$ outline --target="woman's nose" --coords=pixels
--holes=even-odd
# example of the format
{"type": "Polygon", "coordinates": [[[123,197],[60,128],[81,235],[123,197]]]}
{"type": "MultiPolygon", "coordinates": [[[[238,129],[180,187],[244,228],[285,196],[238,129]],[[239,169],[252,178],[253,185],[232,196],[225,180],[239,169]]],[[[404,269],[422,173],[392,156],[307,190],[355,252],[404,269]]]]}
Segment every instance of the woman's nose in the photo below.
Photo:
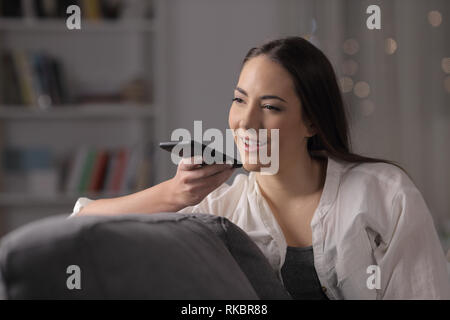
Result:
{"type": "Polygon", "coordinates": [[[261,114],[260,110],[256,104],[252,105],[248,105],[240,120],[239,127],[248,130],[246,129],[255,128],[253,129],[261,128],[261,114]]]}

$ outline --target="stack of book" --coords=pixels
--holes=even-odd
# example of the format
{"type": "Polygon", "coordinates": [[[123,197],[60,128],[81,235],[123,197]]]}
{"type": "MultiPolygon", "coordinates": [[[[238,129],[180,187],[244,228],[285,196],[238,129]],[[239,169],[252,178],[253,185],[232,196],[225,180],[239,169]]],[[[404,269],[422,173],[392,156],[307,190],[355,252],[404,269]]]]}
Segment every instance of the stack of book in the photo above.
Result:
{"type": "Polygon", "coordinates": [[[0,153],[2,158],[5,182],[4,191],[11,192],[26,192],[30,194],[44,196],[55,196],[58,192],[58,186],[59,182],[58,171],[52,150],[45,146],[38,146],[18,147],[8,146],[0,153]]]}
{"type": "Polygon", "coordinates": [[[76,153],[71,162],[66,183],[65,191],[69,194],[98,194],[100,193],[113,196],[138,191],[150,186],[150,162],[149,157],[140,147],[130,148],[124,147],[116,149],[107,149],[82,146],[76,153]]]}
{"type": "Polygon", "coordinates": [[[56,105],[61,105],[68,102],[68,98],[66,92],[66,85],[63,76],[61,64],[55,59],[45,54],[37,53],[28,53],[18,50],[8,52],[4,52],[0,58],[0,70],[4,70],[0,75],[0,104],[9,105],[24,105],[40,107],[44,108],[56,105]]]}

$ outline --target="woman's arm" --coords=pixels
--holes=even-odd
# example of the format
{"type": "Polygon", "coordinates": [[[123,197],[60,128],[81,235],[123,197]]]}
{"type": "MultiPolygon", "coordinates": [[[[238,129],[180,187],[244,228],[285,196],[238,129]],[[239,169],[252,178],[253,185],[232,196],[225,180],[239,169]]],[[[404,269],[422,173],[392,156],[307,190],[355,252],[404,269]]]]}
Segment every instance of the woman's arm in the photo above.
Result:
{"type": "Polygon", "coordinates": [[[450,299],[450,279],[447,270],[445,255],[440,242],[429,210],[420,192],[414,187],[406,187],[399,191],[393,200],[392,217],[393,232],[390,237],[386,237],[378,253],[381,277],[382,299],[450,299]]]}
{"type": "Polygon", "coordinates": [[[90,215],[113,215],[129,213],[145,213],[168,212],[175,212],[180,210],[185,207],[183,204],[177,202],[175,198],[171,197],[171,186],[172,180],[167,180],[153,187],[128,195],[115,198],[101,199],[93,201],[82,208],[75,216],[90,215]]]}
{"type": "Polygon", "coordinates": [[[103,199],[96,200],[89,203],[80,210],[75,216],[90,215],[114,215],[132,213],[176,212],[186,207],[198,204],[212,191],[218,187],[230,177],[233,171],[230,165],[226,164],[214,164],[201,167],[197,164],[187,162],[184,158],[178,166],[177,172],[174,178],[163,182],[150,188],[128,195],[115,198],[103,199]]]}

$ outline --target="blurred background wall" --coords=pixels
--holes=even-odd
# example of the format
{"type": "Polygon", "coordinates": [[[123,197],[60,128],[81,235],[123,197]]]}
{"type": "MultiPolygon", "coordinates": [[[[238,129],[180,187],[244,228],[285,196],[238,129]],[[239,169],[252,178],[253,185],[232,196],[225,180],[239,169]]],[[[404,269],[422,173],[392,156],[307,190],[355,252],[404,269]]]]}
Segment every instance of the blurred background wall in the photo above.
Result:
{"type": "MultiPolygon", "coordinates": [[[[446,249],[450,248],[450,147],[450,89],[449,60],[450,2],[446,0],[386,0],[382,1],[318,0],[247,0],[243,1],[195,0],[150,1],[152,9],[142,10],[137,0],[127,2],[132,8],[116,18],[95,19],[95,15],[84,18],[85,30],[71,31],[54,26],[59,20],[51,17],[51,24],[44,24],[43,19],[27,28],[23,18],[3,17],[0,22],[0,49],[39,50],[52,53],[61,62],[67,77],[68,94],[79,97],[68,101],[70,113],[63,115],[51,112],[63,110],[57,106],[48,110],[41,121],[26,114],[31,110],[16,108],[15,114],[2,107],[3,148],[40,142],[67,162],[66,177],[73,171],[70,159],[82,158],[80,148],[86,143],[118,153],[119,148],[141,149],[138,158],[151,159],[151,164],[142,164],[143,171],[129,172],[129,188],[117,188],[108,194],[115,195],[151,185],[172,177],[177,169],[170,162],[170,156],[155,147],[158,141],[169,140],[172,130],[183,127],[193,131],[193,120],[203,120],[203,128],[218,128],[224,131],[228,126],[228,112],[243,57],[250,48],[277,37],[294,35],[303,36],[324,51],[334,66],[349,110],[353,148],[358,153],[397,161],[408,170],[427,202],[446,249]],[[378,5],[381,10],[381,30],[369,30],[365,24],[369,16],[365,11],[369,5],[378,5]],[[53,131],[34,140],[27,137],[53,126],[53,131]],[[100,105],[115,107],[114,111],[91,111],[100,105]],[[143,175],[150,177],[137,182],[135,177],[143,175]],[[80,106],[87,107],[84,115],[79,113],[80,106]]],[[[37,198],[17,197],[21,187],[15,191],[16,198],[7,195],[5,186],[2,207],[5,231],[43,215],[70,212],[77,197],[84,194],[93,198],[106,195],[100,186],[91,181],[92,189],[72,188],[64,200],[54,203],[37,198]]],[[[59,194],[65,188],[56,188],[59,194]]],[[[66,181],[60,185],[71,185],[66,181]]]]}

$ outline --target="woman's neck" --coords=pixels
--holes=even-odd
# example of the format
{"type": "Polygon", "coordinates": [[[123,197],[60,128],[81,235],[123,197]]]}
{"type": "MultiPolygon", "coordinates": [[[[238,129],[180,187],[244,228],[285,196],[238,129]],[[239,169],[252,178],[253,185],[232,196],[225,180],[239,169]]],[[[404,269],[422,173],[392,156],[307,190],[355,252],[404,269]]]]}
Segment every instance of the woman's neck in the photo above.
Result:
{"type": "Polygon", "coordinates": [[[274,202],[289,200],[301,200],[322,191],[325,182],[327,161],[311,157],[307,151],[300,155],[288,157],[291,161],[287,163],[280,163],[280,167],[278,173],[274,175],[264,175],[260,173],[256,173],[256,178],[259,186],[264,195],[274,202]]]}

